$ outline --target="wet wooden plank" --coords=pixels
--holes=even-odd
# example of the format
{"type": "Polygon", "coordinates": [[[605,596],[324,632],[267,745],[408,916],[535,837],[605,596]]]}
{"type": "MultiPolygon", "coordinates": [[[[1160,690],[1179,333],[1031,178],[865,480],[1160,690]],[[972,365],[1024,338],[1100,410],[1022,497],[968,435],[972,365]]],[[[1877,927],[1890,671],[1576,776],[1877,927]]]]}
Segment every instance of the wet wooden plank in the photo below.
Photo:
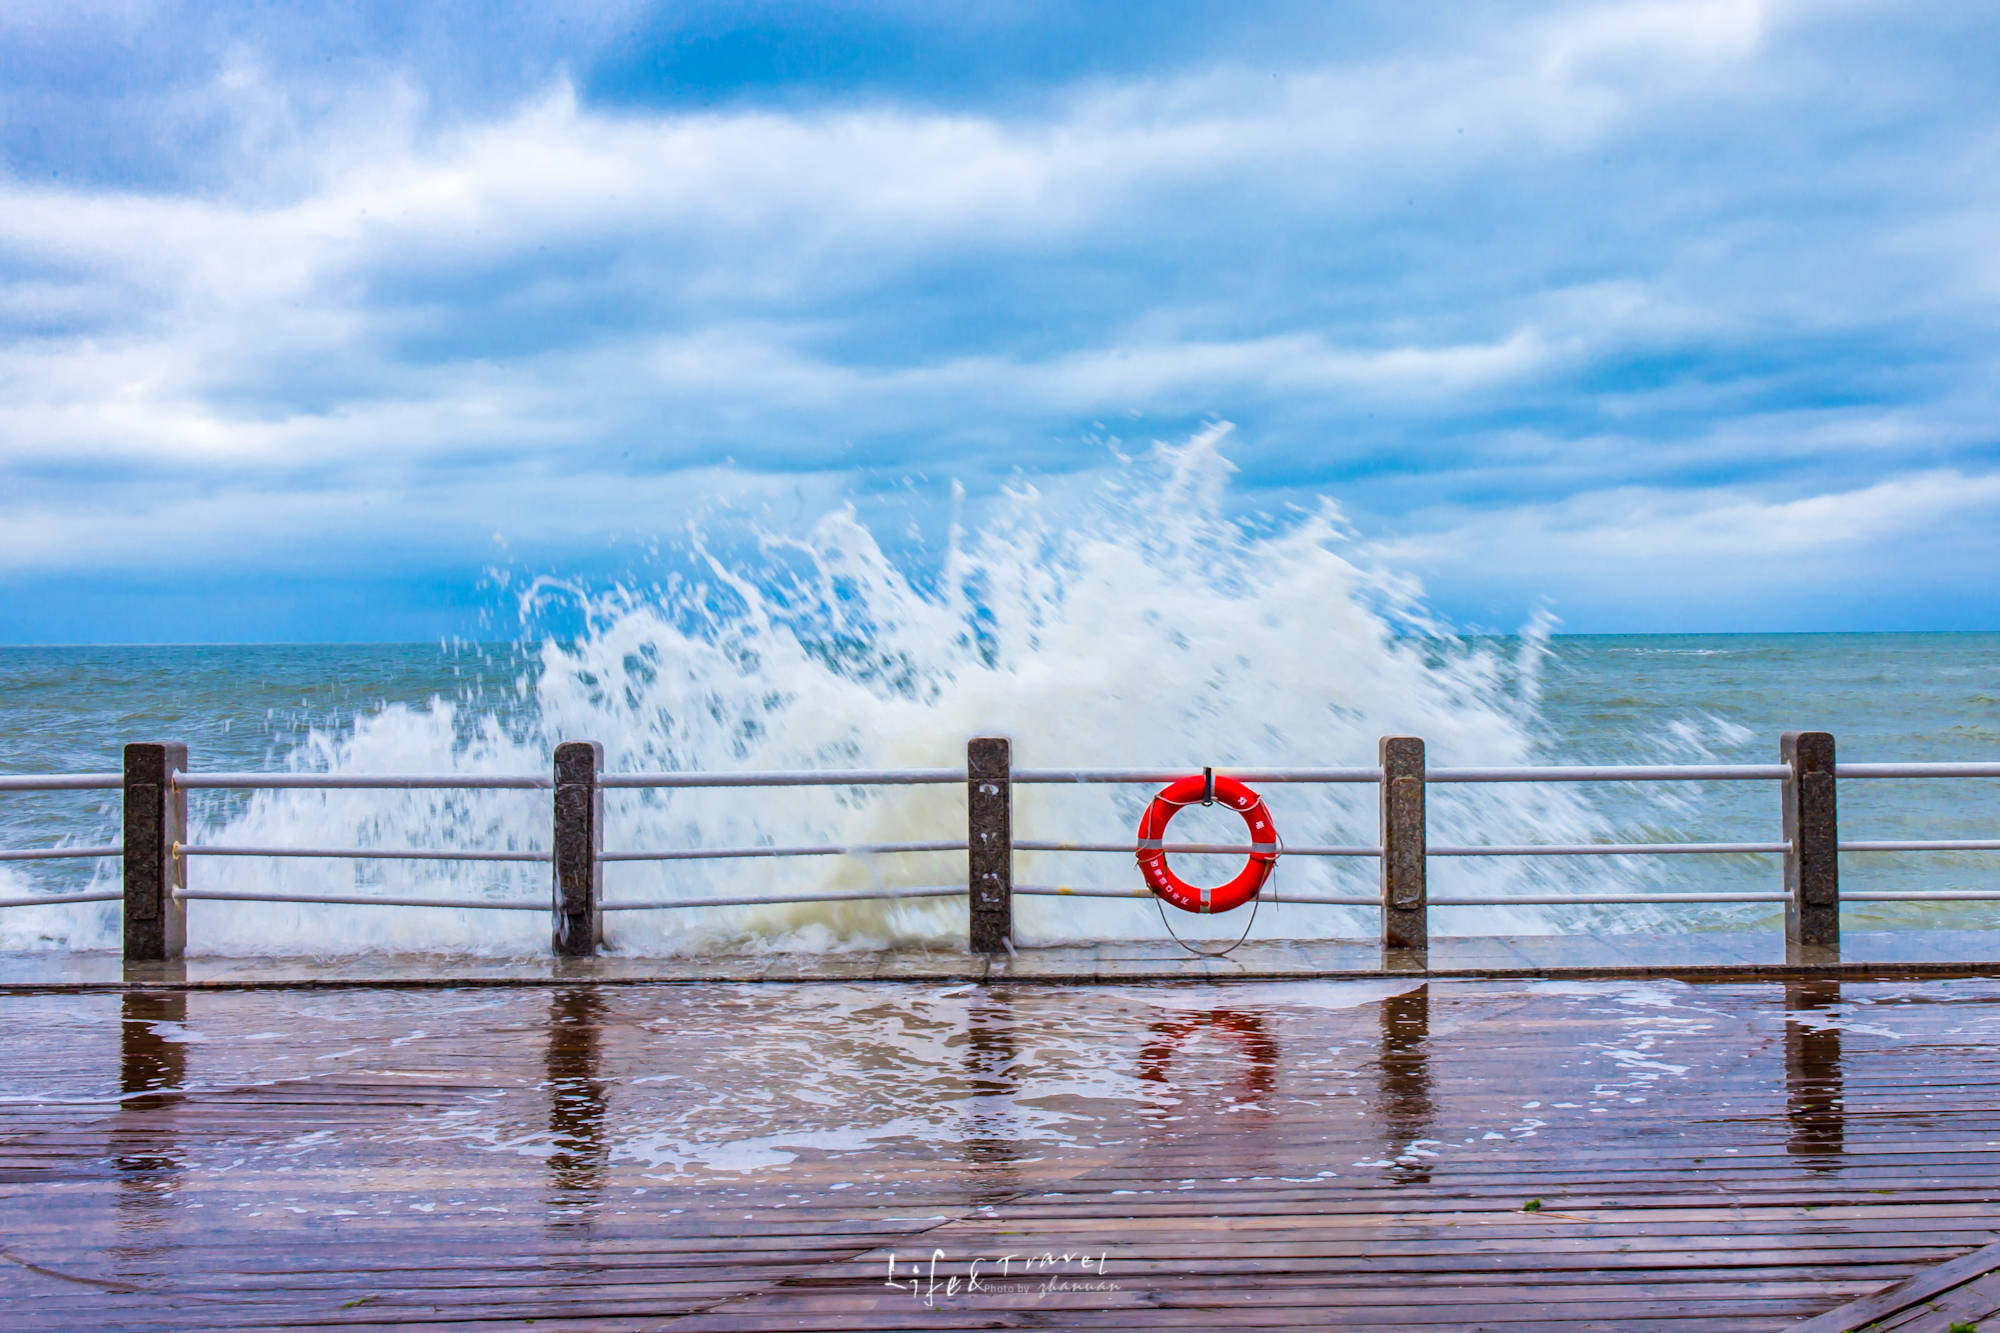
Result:
{"type": "Polygon", "coordinates": [[[1973,1323],[2000,1311],[2000,1242],[1921,1271],[1909,1279],[1795,1325],[1792,1333],[1849,1333],[1856,1329],[1885,1330],[1922,1326],[1940,1329],[1957,1320],[1973,1323]]]}
{"type": "Polygon", "coordinates": [[[552,988],[536,990],[7,997],[0,1037],[27,1057],[0,1073],[0,1293],[49,1328],[520,1326],[586,1328],[1213,1327],[1219,1315],[1247,1327],[1397,1327],[1773,1329],[1993,1242],[2000,1194],[2000,984],[1631,986],[1432,986],[1385,997],[1212,988],[1189,994],[960,987],[552,988]],[[1040,1252],[1102,1254],[1109,1289],[937,1296],[887,1286],[890,1267],[940,1250],[947,1280],[976,1258],[1040,1252]]]}
{"type": "Polygon", "coordinates": [[[1929,1299],[1874,1326],[1883,1330],[1947,1329],[1955,1323],[1975,1328],[2000,1314],[2000,1273],[1990,1272],[1929,1299]]]}

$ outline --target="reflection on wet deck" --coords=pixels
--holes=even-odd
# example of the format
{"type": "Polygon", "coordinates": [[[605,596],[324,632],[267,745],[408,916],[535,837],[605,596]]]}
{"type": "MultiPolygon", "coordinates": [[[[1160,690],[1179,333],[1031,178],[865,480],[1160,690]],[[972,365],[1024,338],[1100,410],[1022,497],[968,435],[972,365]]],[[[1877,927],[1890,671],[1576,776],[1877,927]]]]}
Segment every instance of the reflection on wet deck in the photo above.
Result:
{"type": "Polygon", "coordinates": [[[1809,982],[1786,985],[1785,1066],[1789,1131],[1786,1149],[1820,1170],[1834,1170],[1844,1145],[1845,1125],[1839,1018],[1841,1010],[1841,988],[1838,982],[1809,982]]]}
{"type": "Polygon", "coordinates": [[[10,1060],[0,1078],[0,1284],[11,1327],[148,1328],[504,1322],[549,1327],[807,1328],[1212,1326],[1220,1309],[1235,1326],[1778,1328],[1993,1241],[2000,1226],[2000,982],[1482,982],[1378,980],[1154,988],[849,984],[11,995],[0,1015],[10,1060]]]}
{"type": "Polygon", "coordinates": [[[548,1208],[551,1217],[588,1216],[589,1206],[601,1190],[609,1158],[609,1144],[605,1127],[607,1086],[601,1075],[600,1047],[606,1007],[601,991],[568,986],[550,993],[544,1068],[548,1115],[548,1208]]]}
{"type": "Polygon", "coordinates": [[[1394,1161],[1390,1178],[1407,1183],[1428,1183],[1428,1155],[1415,1150],[1430,1140],[1435,1117],[1427,1046],[1429,1035],[1429,987],[1421,986],[1380,1002],[1380,1044],[1377,1058],[1380,1106],[1378,1119],[1386,1134],[1381,1155],[1394,1161]]]}

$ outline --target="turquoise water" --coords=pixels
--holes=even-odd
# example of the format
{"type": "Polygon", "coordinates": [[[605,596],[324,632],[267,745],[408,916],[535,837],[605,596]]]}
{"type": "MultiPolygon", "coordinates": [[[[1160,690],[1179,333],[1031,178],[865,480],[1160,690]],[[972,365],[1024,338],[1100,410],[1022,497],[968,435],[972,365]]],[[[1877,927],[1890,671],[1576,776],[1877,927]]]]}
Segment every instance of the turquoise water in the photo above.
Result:
{"type": "MultiPolygon", "coordinates": [[[[1991,759],[2000,756],[2000,634],[1888,635],[1554,637],[1536,679],[1519,684],[1540,756],[1555,762],[1772,761],[1783,729],[1833,731],[1845,760],[1991,759]]],[[[396,704],[421,709],[440,699],[454,704],[448,724],[466,737],[497,728],[532,746],[539,731],[538,654],[512,646],[298,646],[0,648],[0,772],[113,770],[128,739],[184,739],[197,769],[284,767],[396,704]]],[[[1589,788],[1586,799],[1599,836],[1617,840],[1763,840],[1777,836],[1777,796],[1772,784],[1712,784],[1589,788]]],[[[2000,837],[2000,781],[1845,782],[1841,792],[1843,835],[1849,838],[2000,837]]],[[[0,847],[116,841],[115,794],[0,795],[0,847]]],[[[1776,859],[1736,855],[1560,867],[1569,884],[1761,889],[1776,883],[1776,859]]],[[[2000,853],[1848,855],[1843,882],[1854,888],[1984,888],[1993,886],[2000,853]]],[[[109,869],[78,862],[11,866],[9,888],[54,891],[80,886],[109,869]]],[[[1849,909],[1853,923],[1984,921],[1993,909],[1970,907],[1849,909]]],[[[1434,816],[1434,841],[1507,840],[1505,827],[1454,828],[1448,802],[1434,816]]],[[[1727,908],[1693,920],[1753,924],[1769,913],[1727,908]]],[[[227,819],[229,797],[202,796],[210,819],[227,819]]],[[[1433,876],[1442,891],[1467,867],[1440,863],[1433,876]]],[[[1359,752],[1315,756],[1327,764],[1365,763],[1373,756],[1359,752]]],[[[1118,882],[1129,866],[1096,865],[1098,882],[1118,882]]],[[[1101,754],[1082,762],[1130,763],[1132,755],[1101,754]]],[[[1535,842],[1545,835],[1525,826],[1510,840],[1535,842]]]]}
{"type": "MultiPolygon", "coordinates": [[[[1990,760],[2000,757],[2000,634],[1918,634],[1558,637],[1547,673],[1542,715],[1552,752],[1563,760],[1603,762],[1773,762],[1784,730],[1830,730],[1844,761],[1990,760]]],[[[2000,780],[1843,782],[1839,795],[1842,838],[1868,840],[2000,837],[2000,780]]],[[[1679,801],[1663,804],[1621,784],[1593,788],[1593,804],[1610,818],[1621,840],[1754,841],[1778,837],[1777,789],[1767,783],[1707,783],[1648,788],[1678,793],[1679,801]]],[[[1990,889],[2000,883],[2000,852],[1945,852],[1917,854],[1846,854],[1841,881],[1849,890],[1990,889]]],[[[1654,864],[1652,877],[1692,887],[1760,891],[1776,883],[1775,857],[1701,857],[1654,864]]],[[[1974,924],[1999,919],[2000,904],[1910,907],[1854,904],[1843,913],[1847,925],[1974,924]]]]}

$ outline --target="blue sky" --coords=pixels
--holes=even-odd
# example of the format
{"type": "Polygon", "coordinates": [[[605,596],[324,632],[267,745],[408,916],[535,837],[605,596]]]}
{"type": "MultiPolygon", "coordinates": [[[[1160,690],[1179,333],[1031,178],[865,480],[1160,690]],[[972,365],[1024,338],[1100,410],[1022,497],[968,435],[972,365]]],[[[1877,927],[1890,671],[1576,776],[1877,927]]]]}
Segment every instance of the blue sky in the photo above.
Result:
{"type": "Polygon", "coordinates": [[[2000,628],[2000,90],[2000,20],[1985,6],[1726,0],[1597,4],[878,4],[300,5],[0,1],[0,642],[424,638],[474,629],[489,566],[614,578],[640,548],[724,501],[783,528],[851,499],[886,532],[937,529],[956,480],[978,505],[1024,472],[1046,487],[1087,486],[1112,454],[1230,420],[1244,510],[1336,498],[1369,556],[1412,572],[1461,624],[1510,629],[1546,602],[1572,631],[2000,628]]]}

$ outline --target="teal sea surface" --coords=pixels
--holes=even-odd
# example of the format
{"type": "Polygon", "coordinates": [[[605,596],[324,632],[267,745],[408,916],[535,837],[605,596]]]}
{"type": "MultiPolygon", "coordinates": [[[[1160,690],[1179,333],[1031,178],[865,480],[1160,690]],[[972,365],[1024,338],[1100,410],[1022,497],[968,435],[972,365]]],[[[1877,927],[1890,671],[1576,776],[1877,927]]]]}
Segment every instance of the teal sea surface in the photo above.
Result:
{"type": "MultiPolygon", "coordinates": [[[[1775,761],[1783,730],[1818,729],[1834,733],[1843,761],[2000,760],[2000,633],[1554,637],[1532,688],[1539,747],[1548,762],[1642,763],[1775,761]]],[[[521,728],[534,701],[535,652],[507,645],[0,647],[0,773],[114,771],[127,740],[184,740],[197,770],[286,767],[300,749],[390,705],[449,700],[459,728],[521,728]]],[[[1586,797],[1610,840],[1766,841],[1777,838],[1777,791],[1769,783],[1697,783],[1664,788],[1594,783],[1586,797]]],[[[2000,780],[1846,781],[1840,791],[1842,834],[1848,839],[2000,838],[2000,780]]],[[[0,848],[115,842],[116,793],[0,794],[0,848]]],[[[1842,882],[1856,889],[1984,889],[2000,885],[2000,852],[1847,855],[1842,882]]],[[[1655,886],[1735,890],[1770,889],[1779,873],[1774,856],[1728,856],[1601,860],[1593,873],[1609,886],[1636,876],[1655,886]]],[[[1854,924],[1975,924],[2000,915],[2000,903],[1850,908],[1854,924]]],[[[86,861],[6,866],[10,891],[62,892],[111,872],[86,861]]],[[[1371,754],[1329,754],[1326,764],[1372,763],[1371,754]]],[[[1740,912],[1720,915],[1739,924],[1761,917],[1740,912]]],[[[1106,753],[1093,761],[1115,766],[1127,757],[1106,753]]],[[[202,794],[216,811],[232,798],[202,794]]],[[[1537,830],[1523,828],[1514,841],[1537,841],[1537,830]]]]}

